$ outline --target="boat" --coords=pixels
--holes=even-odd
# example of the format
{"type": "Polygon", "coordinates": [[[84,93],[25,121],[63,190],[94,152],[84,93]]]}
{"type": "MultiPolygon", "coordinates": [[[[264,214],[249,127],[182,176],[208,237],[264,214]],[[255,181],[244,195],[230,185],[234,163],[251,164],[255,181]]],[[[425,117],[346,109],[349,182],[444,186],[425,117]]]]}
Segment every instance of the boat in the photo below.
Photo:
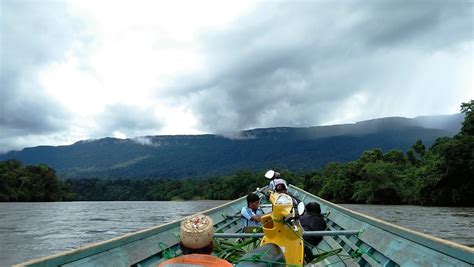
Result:
{"type": "MultiPolygon", "coordinates": [[[[324,255],[317,266],[329,265],[334,266],[474,266],[474,249],[469,247],[404,228],[345,208],[320,198],[290,184],[289,189],[290,193],[306,203],[318,201],[325,216],[329,231],[322,231],[323,239],[313,251],[318,255],[324,255]]],[[[113,239],[89,245],[65,252],[28,261],[14,266],[134,266],[138,267],[155,266],[169,257],[170,254],[180,255],[179,236],[180,220],[121,236],[113,239]]],[[[242,207],[246,205],[246,199],[243,197],[201,213],[209,216],[213,219],[216,238],[229,238],[233,236],[246,235],[241,232],[239,213],[242,207]]]]}

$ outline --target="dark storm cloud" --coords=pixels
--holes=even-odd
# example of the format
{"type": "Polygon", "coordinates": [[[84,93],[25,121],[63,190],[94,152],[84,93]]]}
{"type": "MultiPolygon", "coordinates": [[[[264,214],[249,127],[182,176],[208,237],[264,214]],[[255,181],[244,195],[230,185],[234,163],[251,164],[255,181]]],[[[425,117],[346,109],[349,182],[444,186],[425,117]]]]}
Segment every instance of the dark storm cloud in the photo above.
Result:
{"type": "Polygon", "coordinates": [[[65,127],[69,114],[65,112],[61,105],[48,97],[41,85],[39,79],[39,71],[50,63],[63,60],[74,39],[74,33],[79,26],[76,22],[67,18],[67,12],[61,1],[40,3],[33,1],[1,1],[0,32],[1,30],[0,55],[1,59],[0,66],[0,140],[1,152],[16,146],[14,143],[28,137],[59,131],[65,127]]]}
{"type": "MultiPolygon", "coordinates": [[[[388,115],[431,115],[433,111],[450,101],[459,106],[460,102],[450,97],[457,93],[451,82],[458,71],[456,63],[466,63],[456,58],[473,58],[473,1],[370,1],[301,1],[263,2],[252,12],[215,31],[207,32],[200,36],[195,48],[204,60],[203,71],[187,76],[176,74],[176,86],[170,86],[166,96],[161,89],[156,98],[170,105],[182,106],[198,118],[200,126],[197,130],[213,133],[223,133],[258,127],[287,126],[310,126],[336,120],[349,113],[357,113],[356,118],[368,119],[388,115]],[[430,113],[420,113],[421,108],[430,113]]],[[[93,57],[93,45],[96,36],[84,36],[83,28],[94,24],[71,17],[63,1],[24,1],[2,0],[0,4],[0,152],[34,143],[35,138],[66,133],[73,116],[46,93],[39,80],[42,71],[52,64],[66,62],[66,56],[71,52],[85,72],[92,72],[86,57],[93,57]]],[[[164,126],[149,109],[117,104],[109,107],[95,120],[101,129],[91,134],[85,129],[77,129],[94,138],[113,135],[117,131],[130,136],[151,134],[164,126]]],[[[135,51],[127,51],[132,57],[135,51]]],[[[113,58],[119,62],[124,58],[113,58]]]]}
{"type": "Polygon", "coordinates": [[[254,127],[287,126],[306,126],[315,125],[337,118],[337,110],[341,110],[348,101],[359,93],[383,97],[382,90],[388,96],[398,97],[398,93],[403,95],[402,88],[410,88],[416,79],[416,63],[427,59],[436,51],[450,52],[457,49],[460,43],[473,41],[472,20],[473,14],[472,3],[465,1],[453,1],[449,3],[434,1],[371,1],[351,2],[335,1],[314,2],[302,2],[264,3],[254,12],[235,22],[231,27],[220,32],[208,33],[202,37],[204,43],[201,48],[206,58],[207,72],[180,80],[180,86],[173,92],[181,92],[191,101],[193,110],[206,130],[212,132],[225,132],[254,127]]]}
{"type": "Polygon", "coordinates": [[[473,5],[472,1],[385,1],[373,2],[374,5],[366,7],[365,12],[368,16],[355,26],[365,29],[366,39],[369,46],[380,47],[395,47],[399,45],[410,46],[419,46],[418,49],[442,49],[473,38],[473,23],[472,19],[473,11],[473,5]]]}
{"type": "Polygon", "coordinates": [[[143,108],[122,104],[116,104],[112,105],[109,105],[101,115],[97,117],[97,124],[101,126],[96,128],[99,130],[94,135],[98,137],[114,136],[114,132],[119,132],[127,135],[127,137],[144,136],[147,131],[153,133],[158,131],[162,126],[162,122],[155,118],[153,109],[149,108],[143,108]]]}

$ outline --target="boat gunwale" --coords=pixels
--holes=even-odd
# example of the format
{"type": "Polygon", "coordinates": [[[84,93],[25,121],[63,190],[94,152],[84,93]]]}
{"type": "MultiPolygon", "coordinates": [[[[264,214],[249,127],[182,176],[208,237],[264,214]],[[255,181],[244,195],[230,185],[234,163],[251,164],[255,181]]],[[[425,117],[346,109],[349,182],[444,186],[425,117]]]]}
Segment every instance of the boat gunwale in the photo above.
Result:
{"type": "MultiPolygon", "coordinates": [[[[293,185],[288,185],[291,189],[311,197],[322,204],[354,219],[363,222],[420,245],[446,255],[452,257],[470,264],[474,264],[474,249],[457,243],[432,236],[406,228],[351,210],[318,197],[293,185]]],[[[39,258],[30,260],[26,262],[13,265],[14,267],[35,265],[38,266],[55,266],[81,260],[82,259],[141,240],[178,226],[182,218],[163,224],[129,233],[110,239],[90,244],[70,250],[39,258]]],[[[213,208],[198,213],[210,215],[236,204],[244,199],[244,196],[213,208]]]]}
{"type": "MultiPolygon", "coordinates": [[[[66,264],[86,258],[133,242],[155,235],[161,232],[178,226],[182,219],[192,215],[189,215],[182,218],[152,227],[121,235],[110,239],[89,244],[70,250],[64,251],[34,259],[21,263],[12,265],[12,267],[31,266],[29,265],[41,264],[46,266],[66,264]]],[[[233,205],[245,198],[245,196],[239,198],[213,208],[199,212],[200,213],[209,215],[233,205]]]]}
{"type": "Polygon", "coordinates": [[[467,246],[422,233],[417,231],[387,222],[362,213],[356,212],[336,204],[330,202],[297,187],[293,185],[288,186],[296,191],[300,191],[313,197],[319,202],[323,203],[323,204],[351,217],[398,236],[434,250],[470,264],[474,264],[474,249],[467,246]]]}

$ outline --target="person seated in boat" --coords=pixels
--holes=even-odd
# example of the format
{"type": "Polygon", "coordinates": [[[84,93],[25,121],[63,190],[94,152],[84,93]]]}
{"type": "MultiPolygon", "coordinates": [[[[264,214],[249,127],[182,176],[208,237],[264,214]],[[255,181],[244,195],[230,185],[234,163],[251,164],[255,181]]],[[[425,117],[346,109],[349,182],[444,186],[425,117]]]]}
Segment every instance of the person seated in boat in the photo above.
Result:
{"type": "Polygon", "coordinates": [[[260,198],[257,194],[251,193],[246,196],[247,205],[242,208],[241,213],[241,225],[243,232],[252,232],[252,230],[261,226],[261,218],[264,213],[260,206],[260,198]]]}
{"type": "Polygon", "coordinates": [[[279,172],[272,171],[274,170],[270,170],[265,173],[265,178],[269,179],[270,180],[269,182],[268,189],[272,191],[274,191],[274,187],[275,187],[274,183],[274,179],[281,177],[279,172]]]}
{"type": "Polygon", "coordinates": [[[294,206],[297,206],[298,203],[302,201],[290,193],[289,193],[287,184],[285,180],[281,179],[276,179],[274,180],[275,186],[275,192],[279,193],[283,193],[288,195],[293,198],[294,206]]]}
{"type": "Polygon", "coordinates": [[[265,178],[266,178],[270,180],[268,187],[269,190],[271,191],[275,191],[275,185],[274,180],[280,178],[280,173],[272,170],[270,170],[265,173],[265,178]]]}
{"type": "Polygon", "coordinates": [[[288,194],[288,187],[286,181],[282,179],[276,179],[274,180],[273,180],[275,188],[274,192],[288,194]]]}
{"type": "Polygon", "coordinates": [[[208,216],[202,214],[198,214],[184,219],[181,223],[180,232],[180,246],[181,250],[184,255],[164,261],[158,265],[158,267],[193,266],[200,267],[223,266],[233,266],[231,263],[212,255],[214,243],[213,242],[214,232],[212,219],[208,216]]]}
{"type": "MultiPolygon", "coordinates": [[[[323,231],[327,229],[327,225],[322,214],[321,215],[321,210],[320,205],[316,202],[311,202],[307,204],[306,203],[305,212],[300,218],[300,223],[302,227],[305,231],[323,231]]],[[[304,240],[312,246],[305,244],[304,251],[306,261],[309,262],[314,258],[311,247],[316,246],[322,241],[323,237],[321,236],[313,236],[309,237],[305,237],[304,240]]]]}

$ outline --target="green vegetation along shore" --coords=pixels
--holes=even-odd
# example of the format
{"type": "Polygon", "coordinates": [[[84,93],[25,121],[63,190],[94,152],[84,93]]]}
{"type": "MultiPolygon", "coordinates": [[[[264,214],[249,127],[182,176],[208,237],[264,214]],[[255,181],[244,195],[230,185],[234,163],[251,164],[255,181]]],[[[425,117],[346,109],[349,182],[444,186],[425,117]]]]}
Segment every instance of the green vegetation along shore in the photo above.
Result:
{"type": "MultiPolygon", "coordinates": [[[[474,132],[474,100],[461,104],[461,110],[465,115],[461,131],[452,138],[446,137],[440,138],[428,149],[420,140],[416,141],[406,153],[400,150],[392,150],[385,153],[379,149],[365,151],[357,160],[344,163],[329,163],[324,168],[308,173],[297,174],[286,170],[279,170],[288,182],[325,199],[339,203],[404,204],[457,206],[474,206],[474,132]]],[[[186,200],[209,199],[234,199],[254,190],[266,183],[262,172],[241,171],[233,175],[202,180],[196,179],[175,180],[167,179],[121,180],[77,179],[60,182],[56,177],[53,170],[45,166],[32,166],[22,167],[18,161],[1,162],[0,201],[31,201],[80,200],[186,200]]]]}
{"type": "Polygon", "coordinates": [[[26,166],[22,166],[21,162],[14,160],[10,160],[6,161],[0,162],[0,202],[12,202],[16,201],[21,202],[38,201],[67,201],[77,199],[77,195],[71,192],[69,186],[65,183],[60,181],[56,175],[54,170],[45,165],[26,166]]]}

